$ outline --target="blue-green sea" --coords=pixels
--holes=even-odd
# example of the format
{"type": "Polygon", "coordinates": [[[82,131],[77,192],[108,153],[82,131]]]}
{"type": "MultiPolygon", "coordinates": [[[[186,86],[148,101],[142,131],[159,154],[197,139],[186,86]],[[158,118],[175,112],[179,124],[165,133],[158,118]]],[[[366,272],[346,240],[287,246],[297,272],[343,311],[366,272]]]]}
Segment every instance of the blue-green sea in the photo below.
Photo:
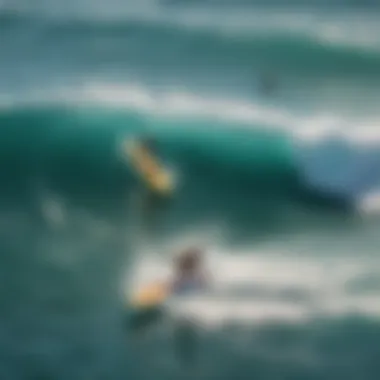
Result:
{"type": "Polygon", "coordinates": [[[0,0],[0,380],[163,380],[170,379],[251,380],[378,380],[380,375],[380,6],[379,1],[329,0],[193,0],[0,0]],[[169,299],[164,318],[138,335],[128,328],[128,296],[135,287],[170,276],[173,253],[190,244],[202,246],[213,285],[212,291],[192,297],[169,299]],[[121,149],[126,140],[146,137],[154,139],[158,157],[173,174],[177,191],[167,199],[153,198],[121,149]],[[192,318],[192,329],[178,328],[183,318],[192,318]]]}

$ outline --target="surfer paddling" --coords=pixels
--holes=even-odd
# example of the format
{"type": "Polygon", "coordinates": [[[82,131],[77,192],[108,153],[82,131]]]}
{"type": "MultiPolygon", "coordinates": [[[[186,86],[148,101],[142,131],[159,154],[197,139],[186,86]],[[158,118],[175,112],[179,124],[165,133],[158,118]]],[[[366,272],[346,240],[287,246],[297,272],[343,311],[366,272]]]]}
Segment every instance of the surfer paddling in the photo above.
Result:
{"type": "MultiPolygon", "coordinates": [[[[184,250],[175,258],[173,267],[174,273],[173,278],[162,282],[155,283],[148,287],[137,295],[132,304],[135,309],[135,312],[130,320],[130,326],[135,333],[142,333],[147,332],[148,328],[166,319],[167,315],[164,308],[160,307],[165,303],[166,299],[172,295],[182,295],[204,290],[209,284],[209,278],[206,274],[204,267],[203,257],[204,253],[200,248],[192,247],[184,250]]],[[[191,315],[187,316],[182,315],[181,317],[174,320],[170,319],[174,329],[173,342],[173,347],[180,362],[188,368],[196,362],[199,342],[197,324],[191,315]]]]}
{"type": "Polygon", "coordinates": [[[181,295],[195,292],[206,289],[209,284],[209,280],[204,269],[203,259],[202,261],[203,251],[198,248],[188,248],[181,252],[176,258],[174,262],[174,275],[172,279],[162,281],[154,282],[150,285],[145,287],[136,294],[132,299],[132,303],[135,307],[142,308],[149,308],[156,307],[164,303],[166,299],[172,295],[181,295]]]}

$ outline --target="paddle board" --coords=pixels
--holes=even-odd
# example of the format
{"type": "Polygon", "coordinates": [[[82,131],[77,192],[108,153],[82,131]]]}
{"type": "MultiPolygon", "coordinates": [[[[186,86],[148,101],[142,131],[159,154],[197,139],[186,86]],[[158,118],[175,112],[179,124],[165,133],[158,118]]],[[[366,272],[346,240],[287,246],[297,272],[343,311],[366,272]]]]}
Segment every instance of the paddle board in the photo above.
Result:
{"type": "Polygon", "coordinates": [[[128,157],[131,165],[148,187],[153,191],[162,195],[170,195],[174,190],[174,182],[172,174],[165,168],[153,154],[139,144],[138,141],[130,141],[130,140],[124,143],[124,151],[128,157]]]}

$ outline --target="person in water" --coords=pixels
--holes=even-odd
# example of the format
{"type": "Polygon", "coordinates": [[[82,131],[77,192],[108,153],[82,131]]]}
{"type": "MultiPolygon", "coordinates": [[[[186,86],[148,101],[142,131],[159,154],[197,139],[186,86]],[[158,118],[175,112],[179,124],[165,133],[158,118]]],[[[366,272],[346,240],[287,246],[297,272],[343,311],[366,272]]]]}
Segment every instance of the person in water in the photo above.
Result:
{"type": "Polygon", "coordinates": [[[161,302],[172,295],[183,295],[203,290],[208,287],[209,283],[208,278],[204,270],[203,260],[203,251],[198,248],[187,248],[177,256],[174,262],[174,277],[171,279],[157,283],[158,290],[153,290],[153,298],[158,297],[159,299],[158,303],[153,302],[152,312],[148,313],[144,311],[144,318],[138,317],[136,323],[144,327],[150,325],[150,318],[153,322],[157,319],[156,314],[161,316],[161,302]],[[158,310],[156,307],[158,304],[158,310]]]}
{"type": "MultiPolygon", "coordinates": [[[[168,296],[173,295],[182,295],[203,290],[209,286],[209,277],[205,274],[203,257],[204,253],[202,249],[196,247],[192,247],[184,250],[174,259],[174,278],[168,281],[164,281],[163,285],[168,296]]],[[[199,345],[201,344],[198,325],[192,316],[182,316],[174,320],[169,319],[173,326],[173,348],[176,356],[180,363],[188,369],[193,368],[197,361],[199,350],[199,345]]],[[[135,332],[142,333],[146,332],[151,327],[165,320],[167,317],[165,310],[159,307],[143,313],[135,318],[130,325],[135,332]]]]}
{"type": "Polygon", "coordinates": [[[169,286],[170,293],[175,294],[181,294],[205,289],[209,284],[208,277],[205,272],[203,258],[203,252],[200,248],[193,247],[183,250],[175,260],[174,265],[174,277],[169,286]]]}
{"type": "MultiPolygon", "coordinates": [[[[174,277],[170,283],[169,292],[173,295],[182,295],[204,290],[209,287],[209,278],[206,274],[203,257],[204,253],[200,248],[194,247],[190,247],[181,252],[176,258],[174,262],[174,277]]],[[[193,367],[198,355],[200,341],[199,340],[197,323],[191,316],[185,317],[183,316],[176,320],[175,325],[173,338],[174,350],[179,361],[188,368],[193,367]]]]}

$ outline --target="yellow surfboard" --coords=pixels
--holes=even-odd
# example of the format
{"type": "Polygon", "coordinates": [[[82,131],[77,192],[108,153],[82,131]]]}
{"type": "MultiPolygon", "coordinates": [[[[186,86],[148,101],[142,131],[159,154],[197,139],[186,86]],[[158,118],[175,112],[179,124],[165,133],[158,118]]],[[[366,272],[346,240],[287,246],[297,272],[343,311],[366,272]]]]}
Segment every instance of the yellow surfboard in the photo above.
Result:
{"type": "Polygon", "coordinates": [[[168,195],[174,191],[174,182],[173,177],[169,171],[161,165],[156,157],[137,142],[133,141],[129,141],[125,143],[124,148],[125,152],[129,158],[131,164],[149,188],[154,191],[163,195],[168,195]]]}
{"type": "Polygon", "coordinates": [[[169,294],[168,286],[162,283],[154,283],[143,287],[133,294],[130,300],[130,303],[133,308],[140,309],[151,308],[159,306],[165,301],[169,294]]]}

